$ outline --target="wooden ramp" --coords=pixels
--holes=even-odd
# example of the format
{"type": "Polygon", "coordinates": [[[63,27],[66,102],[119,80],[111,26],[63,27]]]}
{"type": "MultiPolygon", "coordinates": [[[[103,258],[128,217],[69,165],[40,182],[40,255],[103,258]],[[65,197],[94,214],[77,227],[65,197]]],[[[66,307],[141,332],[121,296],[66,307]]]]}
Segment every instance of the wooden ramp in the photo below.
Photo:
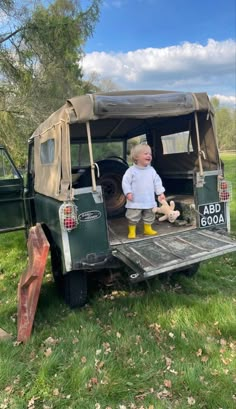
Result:
{"type": "Polygon", "coordinates": [[[18,327],[17,342],[25,342],[30,338],[35,315],[40,292],[44,273],[49,249],[49,244],[40,224],[36,224],[36,226],[32,227],[29,232],[29,236],[27,245],[29,258],[27,270],[22,275],[18,287],[18,314],[17,321],[18,327]]]}

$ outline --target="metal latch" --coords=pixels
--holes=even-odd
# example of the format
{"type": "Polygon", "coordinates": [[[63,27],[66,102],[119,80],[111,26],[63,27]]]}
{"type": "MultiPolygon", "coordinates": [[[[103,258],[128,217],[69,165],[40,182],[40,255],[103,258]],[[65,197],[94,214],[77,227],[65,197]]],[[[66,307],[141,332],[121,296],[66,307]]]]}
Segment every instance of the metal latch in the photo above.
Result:
{"type": "Polygon", "coordinates": [[[199,188],[203,187],[205,183],[205,176],[200,174],[201,173],[197,172],[196,177],[196,187],[199,188]]]}

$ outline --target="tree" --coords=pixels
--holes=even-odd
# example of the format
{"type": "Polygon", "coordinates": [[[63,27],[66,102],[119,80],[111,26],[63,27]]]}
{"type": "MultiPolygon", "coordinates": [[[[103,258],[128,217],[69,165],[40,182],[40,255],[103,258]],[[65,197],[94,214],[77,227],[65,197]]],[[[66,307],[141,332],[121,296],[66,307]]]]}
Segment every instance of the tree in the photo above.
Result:
{"type": "Polygon", "coordinates": [[[0,33],[0,66],[2,74],[0,81],[0,119],[5,119],[1,121],[0,134],[0,142],[11,146],[15,156],[17,156],[18,145],[21,140],[26,140],[36,126],[52,112],[62,105],[67,98],[77,94],[82,94],[89,86],[84,83],[80,62],[83,55],[83,48],[86,41],[93,32],[94,26],[99,16],[99,10],[100,0],[91,0],[90,5],[86,10],[82,10],[79,2],[75,0],[56,0],[47,7],[39,1],[34,9],[27,8],[28,12],[25,14],[25,3],[20,10],[14,8],[11,0],[0,1],[0,8],[6,17],[12,21],[11,29],[0,33]],[[17,144],[13,136],[17,132],[17,144]]]}
{"type": "Polygon", "coordinates": [[[87,84],[88,88],[91,88],[93,92],[99,92],[97,91],[106,92],[116,91],[121,89],[111,78],[107,77],[103,77],[95,71],[93,71],[88,78],[86,82],[86,86],[87,84]]]}
{"type": "Polygon", "coordinates": [[[236,149],[236,110],[232,108],[221,107],[218,99],[214,97],[211,101],[215,109],[216,116],[217,136],[218,134],[219,148],[221,150],[229,150],[236,149]]]}

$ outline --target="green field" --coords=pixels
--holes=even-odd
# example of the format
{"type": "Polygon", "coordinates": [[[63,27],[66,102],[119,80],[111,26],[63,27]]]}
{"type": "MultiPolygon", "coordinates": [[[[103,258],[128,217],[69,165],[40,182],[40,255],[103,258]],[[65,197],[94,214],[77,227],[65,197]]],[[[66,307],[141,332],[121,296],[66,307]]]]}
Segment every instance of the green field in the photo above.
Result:
{"type": "MultiPolygon", "coordinates": [[[[57,296],[48,265],[41,292],[32,337],[26,345],[16,344],[17,324],[17,283],[26,266],[27,256],[24,234],[20,233],[0,235],[0,327],[12,334],[12,340],[0,342],[0,409],[164,409],[186,409],[191,407],[205,409],[232,409],[236,407],[236,266],[236,254],[230,254],[203,263],[196,277],[188,278],[181,275],[157,278],[149,282],[149,286],[143,284],[131,287],[122,282],[111,288],[90,289],[90,303],[80,310],[69,310],[57,296]]],[[[232,181],[234,199],[231,205],[232,234],[236,235],[236,154],[223,154],[226,178],[232,181]]]]}

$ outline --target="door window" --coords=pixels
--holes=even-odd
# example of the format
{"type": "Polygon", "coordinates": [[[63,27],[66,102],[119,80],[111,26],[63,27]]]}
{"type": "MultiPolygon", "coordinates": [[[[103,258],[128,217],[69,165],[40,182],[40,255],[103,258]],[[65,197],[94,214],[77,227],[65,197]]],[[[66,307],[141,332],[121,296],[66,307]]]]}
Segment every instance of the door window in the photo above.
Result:
{"type": "Polygon", "coordinates": [[[4,150],[1,149],[0,152],[0,180],[7,179],[17,179],[20,177],[18,173],[12,163],[10,159],[4,150]]]}

